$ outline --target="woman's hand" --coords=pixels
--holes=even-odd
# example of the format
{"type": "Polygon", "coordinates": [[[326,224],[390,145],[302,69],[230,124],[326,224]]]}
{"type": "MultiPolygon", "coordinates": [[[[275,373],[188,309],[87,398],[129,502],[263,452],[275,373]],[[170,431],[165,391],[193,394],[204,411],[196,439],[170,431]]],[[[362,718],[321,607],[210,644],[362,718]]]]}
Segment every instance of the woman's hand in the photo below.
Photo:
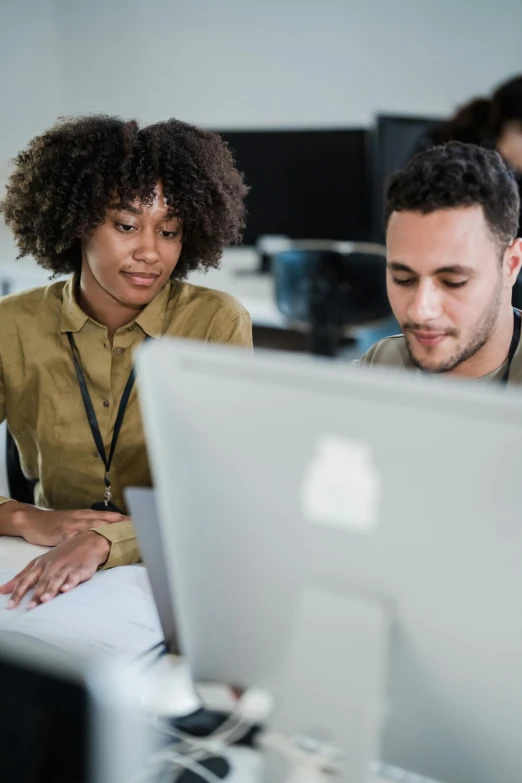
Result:
{"type": "Polygon", "coordinates": [[[31,544],[43,546],[56,546],[92,528],[123,521],[129,521],[130,517],[114,512],[96,511],[89,509],[55,511],[39,509],[33,506],[11,501],[0,506],[0,512],[4,518],[4,524],[0,526],[0,532],[22,537],[31,544]]]}
{"type": "Polygon", "coordinates": [[[88,531],[76,534],[71,540],[32,560],[18,575],[0,587],[0,594],[11,594],[11,599],[7,605],[8,609],[15,608],[27,592],[34,587],[34,593],[27,608],[33,608],[40,603],[50,600],[60,592],[66,592],[92,577],[100,565],[106,562],[110,552],[110,542],[102,536],[93,531],[88,531]]]}

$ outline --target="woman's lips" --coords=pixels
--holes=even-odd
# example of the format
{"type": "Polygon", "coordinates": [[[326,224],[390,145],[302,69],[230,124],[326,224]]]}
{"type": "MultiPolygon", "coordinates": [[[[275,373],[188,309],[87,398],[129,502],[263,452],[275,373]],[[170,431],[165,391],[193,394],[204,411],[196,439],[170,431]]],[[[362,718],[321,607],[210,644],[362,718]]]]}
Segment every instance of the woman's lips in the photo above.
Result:
{"type": "Polygon", "coordinates": [[[155,281],[159,275],[150,273],[132,272],[122,272],[123,275],[133,284],[140,287],[150,287],[155,281]]]}

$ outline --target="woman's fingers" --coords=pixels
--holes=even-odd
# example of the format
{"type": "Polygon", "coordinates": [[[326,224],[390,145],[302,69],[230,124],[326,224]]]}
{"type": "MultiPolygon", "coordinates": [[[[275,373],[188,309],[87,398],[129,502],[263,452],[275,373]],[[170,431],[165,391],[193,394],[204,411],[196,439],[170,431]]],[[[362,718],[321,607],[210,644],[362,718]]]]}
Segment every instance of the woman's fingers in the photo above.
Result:
{"type": "Polygon", "coordinates": [[[32,609],[39,604],[47,602],[61,592],[66,592],[80,583],[89,579],[95,574],[97,569],[106,559],[110,546],[106,539],[93,532],[86,532],[75,536],[69,541],[58,546],[34,560],[14,578],[0,588],[3,594],[12,593],[6,608],[15,608],[29,589],[34,588],[34,592],[27,607],[32,609]]]}
{"type": "Polygon", "coordinates": [[[33,561],[12,580],[13,586],[11,593],[11,597],[7,605],[7,609],[15,608],[20,602],[25,595],[38,581],[42,574],[42,567],[38,565],[36,561],[33,561]]]}
{"type": "Polygon", "coordinates": [[[62,586],[61,589],[62,592],[66,592],[70,590],[75,587],[90,576],[85,577],[81,574],[80,569],[76,569],[71,573],[70,573],[67,579],[62,586]]]}
{"type": "Polygon", "coordinates": [[[32,609],[42,602],[46,602],[57,595],[63,585],[67,580],[69,576],[70,567],[57,565],[56,567],[49,567],[36,585],[27,609],[32,609]]]}
{"type": "Polygon", "coordinates": [[[14,578],[0,586],[0,594],[8,594],[12,592],[16,583],[16,577],[14,577],[14,578]]]}
{"type": "Polygon", "coordinates": [[[126,515],[116,512],[98,512],[99,516],[104,520],[109,523],[117,522],[122,521],[129,521],[130,517],[126,515]]]}

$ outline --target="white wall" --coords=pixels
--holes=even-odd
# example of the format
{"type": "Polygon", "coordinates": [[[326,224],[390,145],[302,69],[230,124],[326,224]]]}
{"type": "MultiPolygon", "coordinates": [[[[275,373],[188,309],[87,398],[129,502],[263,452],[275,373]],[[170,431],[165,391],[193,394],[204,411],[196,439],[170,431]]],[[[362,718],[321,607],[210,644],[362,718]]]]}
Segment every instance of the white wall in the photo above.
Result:
{"type": "MultiPolygon", "coordinates": [[[[60,43],[58,39],[58,8],[56,0],[18,0],[14,2],[0,1],[0,200],[8,173],[9,160],[36,134],[43,131],[53,123],[62,110],[65,88],[60,60],[60,43]]],[[[0,217],[0,263],[16,258],[15,246],[0,217]]],[[[23,268],[35,266],[28,262],[23,268]]]]}
{"type": "Polygon", "coordinates": [[[312,126],[368,124],[376,111],[444,114],[470,96],[488,91],[495,83],[522,69],[522,0],[356,0],[148,0],[60,0],[61,39],[66,63],[65,103],[69,112],[101,110],[152,121],[171,116],[218,128],[312,126]]]}
{"type": "MultiPolygon", "coordinates": [[[[500,80],[522,70],[522,0],[383,0],[173,0],[0,0],[0,191],[7,172],[7,161],[35,134],[50,126],[59,114],[104,111],[151,122],[173,116],[209,127],[223,128],[344,126],[369,124],[376,111],[445,115],[466,98],[487,91],[500,80]]],[[[14,258],[13,242],[0,219],[0,262],[14,258]]]]}
{"type": "Polygon", "coordinates": [[[18,0],[14,2],[0,1],[0,177],[5,174],[6,163],[34,135],[44,130],[53,123],[62,108],[62,101],[66,92],[60,60],[60,42],[58,38],[58,13],[57,0],[18,0]]]}

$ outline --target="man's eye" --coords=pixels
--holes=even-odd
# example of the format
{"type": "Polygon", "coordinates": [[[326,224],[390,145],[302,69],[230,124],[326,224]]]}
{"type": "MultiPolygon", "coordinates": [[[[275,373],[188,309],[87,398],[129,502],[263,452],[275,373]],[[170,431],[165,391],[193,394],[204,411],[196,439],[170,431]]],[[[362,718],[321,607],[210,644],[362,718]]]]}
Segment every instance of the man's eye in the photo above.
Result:
{"type": "Polygon", "coordinates": [[[453,288],[458,288],[462,287],[467,284],[468,280],[464,280],[464,281],[457,282],[449,281],[443,281],[443,283],[446,287],[453,288]]]}
{"type": "Polygon", "coordinates": [[[407,286],[411,285],[415,282],[413,278],[400,279],[398,278],[393,278],[393,282],[397,285],[402,286],[407,286]]]}

